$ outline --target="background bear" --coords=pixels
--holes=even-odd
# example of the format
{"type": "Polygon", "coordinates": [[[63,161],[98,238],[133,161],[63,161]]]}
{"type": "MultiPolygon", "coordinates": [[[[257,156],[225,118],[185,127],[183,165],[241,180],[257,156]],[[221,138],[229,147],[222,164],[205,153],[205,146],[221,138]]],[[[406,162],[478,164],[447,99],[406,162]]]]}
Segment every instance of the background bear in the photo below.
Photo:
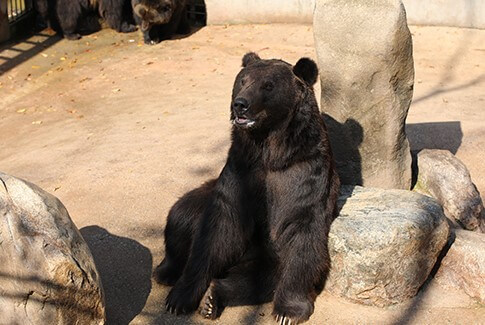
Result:
{"type": "Polygon", "coordinates": [[[197,309],[203,298],[201,312],[204,317],[213,319],[219,316],[225,306],[274,302],[273,314],[281,324],[295,324],[306,320],[313,314],[315,297],[322,291],[330,265],[327,241],[330,225],[336,216],[336,205],[339,189],[339,181],[334,165],[326,129],[318,108],[312,87],[318,76],[316,64],[308,58],[301,58],[294,67],[282,60],[261,60],[254,52],[243,56],[243,68],[235,79],[231,103],[232,141],[226,163],[219,177],[184,195],[170,210],[165,231],[166,256],[154,272],[158,283],[174,285],[166,300],[166,307],[170,312],[189,313],[197,309]]]}
{"type": "MultiPolygon", "coordinates": [[[[102,17],[111,28],[119,32],[132,32],[136,30],[136,26],[130,23],[132,13],[130,4],[130,0],[36,0],[35,7],[42,19],[50,25],[54,29],[63,34],[65,38],[72,40],[79,39],[81,36],[79,32],[81,21],[89,21],[85,19],[91,13],[98,12],[100,17],[102,17]]],[[[96,21],[95,27],[84,24],[83,28],[93,31],[100,26],[96,21]]],[[[93,18],[89,25],[93,25],[93,18]]]]}
{"type": "Polygon", "coordinates": [[[175,33],[185,34],[189,32],[189,27],[186,10],[187,4],[187,0],[132,0],[133,9],[135,21],[140,27],[146,44],[156,44],[163,40],[168,39],[175,33]]]}

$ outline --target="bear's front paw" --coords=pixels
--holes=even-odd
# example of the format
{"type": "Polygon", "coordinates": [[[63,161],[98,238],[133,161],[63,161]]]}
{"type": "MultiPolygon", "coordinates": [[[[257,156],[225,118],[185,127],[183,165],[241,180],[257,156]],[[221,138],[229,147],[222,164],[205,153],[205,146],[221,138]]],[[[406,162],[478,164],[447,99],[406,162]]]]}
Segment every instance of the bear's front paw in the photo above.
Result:
{"type": "Polygon", "coordinates": [[[274,303],[273,315],[279,325],[293,325],[301,323],[307,321],[313,313],[314,309],[314,304],[306,298],[304,299],[293,298],[288,300],[282,299],[276,299],[274,303]]]}
{"type": "Polygon", "coordinates": [[[69,40],[79,40],[82,36],[78,33],[64,33],[64,37],[69,40]]]}
{"type": "Polygon", "coordinates": [[[148,45],[155,45],[161,42],[160,41],[159,39],[144,39],[144,43],[148,45]]]}
{"type": "Polygon", "coordinates": [[[186,314],[194,312],[199,306],[200,298],[197,297],[196,290],[192,288],[185,285],[179,281],[172,289],[168,295],[166,299],[166,310],[171,313],[180,314],[186,314]]]}
{"type": "Polygon", "coordinates": [[[128,22],[123,22],[121,25],[120,31],[123,33],[129,33],[133,32],[137,30],[137,26],[132,24],[126,23],[128,22]]]}

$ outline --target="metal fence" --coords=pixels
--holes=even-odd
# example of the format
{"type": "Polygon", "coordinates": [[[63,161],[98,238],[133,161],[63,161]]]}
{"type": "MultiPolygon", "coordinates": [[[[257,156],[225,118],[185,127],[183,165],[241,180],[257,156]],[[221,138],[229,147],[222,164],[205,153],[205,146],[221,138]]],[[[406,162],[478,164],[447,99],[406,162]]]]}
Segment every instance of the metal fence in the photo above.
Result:
{"type": "Polygon", "coordinates": [[[9,23],[13,23],[23,18],[27,13],[31,12],[33,8],[32,1],[33,0],[7,0],[7,9],[8,19],[9,23]]]}
{"type": "Polygon", "coordinates": [[[206,24],[207,16],[205,3],[204,0],[189,0],[187,4],[187,12],[188,18],[192,26],[198,26],[196,27],[205,26],[206,24]]]}

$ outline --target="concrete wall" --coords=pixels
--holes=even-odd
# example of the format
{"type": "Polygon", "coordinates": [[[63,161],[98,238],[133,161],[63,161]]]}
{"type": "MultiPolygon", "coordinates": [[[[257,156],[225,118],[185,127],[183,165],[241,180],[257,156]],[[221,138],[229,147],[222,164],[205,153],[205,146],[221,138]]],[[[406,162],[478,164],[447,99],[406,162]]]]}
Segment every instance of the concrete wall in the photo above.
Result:
{"type": "Polygon", "coordinates": [[[315,0],[205,0],[207,12],[207,24],[233,24],[256,23],[311,23],[315,4],[315,0]]]}
{"type": "MultiPolygon", "coordinates": [[[[208,24],[231,24],[254,23],[306,23],[311,24],[315,2],[317,0],[205,0],[208,15],[207,20],[208,24]]],[[[420,25],[435,25],[480,28],[485,29],[485,0],[403,0],[407,13],[409,23],[420,25]]]]}
{"type": "Polygon", "coordinates": [[[485,0],[403,0],[407,13],[408,19],[408,23],[422,25],[438,25],[475,28],[485,29],[485,0]]]}

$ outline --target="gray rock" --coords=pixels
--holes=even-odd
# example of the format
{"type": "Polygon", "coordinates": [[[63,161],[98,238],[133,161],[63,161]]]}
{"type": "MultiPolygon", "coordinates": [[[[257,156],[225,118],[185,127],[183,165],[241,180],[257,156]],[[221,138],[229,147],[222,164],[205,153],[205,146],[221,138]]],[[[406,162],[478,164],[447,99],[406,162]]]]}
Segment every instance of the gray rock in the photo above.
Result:
{"type": "Polygon", "coordinates": [[[384,306],[402,302],[414,296],[427,278],[447,240],[449,233],[449,227],[440,205],[432,198],[409,191],[343,186],[338,206],[342,206],[339,217],[333,222],[329,236],[329,248],[332,266],[325,289],[356,302],[369,305],[384,306]]]}
{"type": "Polygon", "coordinates": [[[478,299],[485,304],[485,235],[478,233],[459,229],[455,229],[455,238],[453,243],[442,261],[435,278],[438,283],[448,289],[448,287],[462,290],[470,296],[478,299]]]}
{"type": "Polygon", "coordinates": [[[99,276],[89,249],[62,203],[56,198],[34,185],[0,172],[0,312],[1,324],[105,324],[105,311],[104,296],[99,276]]]}
{"type": "Polygon", "coordinates": [[[464,164],[450,152],[446,150],[426,149],[419,152],[418,157],[418,177],[417,182],[413,190],[435,198],[443,206],[446,216],[468,230],[475,230],[485,232],[485,213],[483,203],[480,194],[471,179],[470,173],[464,164]]]}
{"type": "Polygon", "coordinates": [[[322,90],[321,105],[329,131],[330,138],[340,177],[343,184],[353,184],[383,188],[411,189],[411,158],[409,144],[405,134],[405,123],[413,92],[414,74],[411,35],[407,25],[405,10],[400,0],[317,0],[314,16],[314,35],[320,73],[322,90]]]}

